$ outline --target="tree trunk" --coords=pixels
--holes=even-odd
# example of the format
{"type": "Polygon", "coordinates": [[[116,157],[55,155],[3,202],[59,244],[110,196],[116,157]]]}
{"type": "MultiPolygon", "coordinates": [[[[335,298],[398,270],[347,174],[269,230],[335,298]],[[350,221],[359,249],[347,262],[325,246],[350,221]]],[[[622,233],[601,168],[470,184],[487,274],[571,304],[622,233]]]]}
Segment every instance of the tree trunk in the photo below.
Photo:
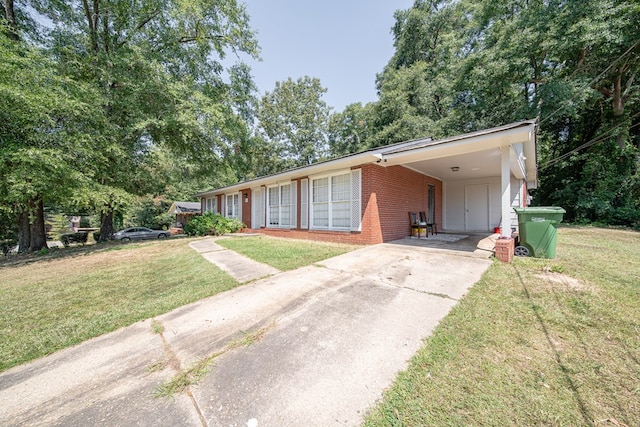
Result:
{"type": "Polygon", "coordinates": [[[29,211],[27,207],[23,207],[18,216],[18,253],[24,253],[28,252],[30,245],[30,240],[31,240],[29,211]]]}
{"type": "Polygon", "coordinates": [[[101,215],[100,241],[105,241],[111,238],[114,232],[113,221],[113,211],[110,207],[107,212],[103,212],[101,215]]]}
{"type": "MultiPolygon", "coordinates": [[[[624,121],[624,116],[625,104],[623,95],[622,90],[622,72],[620,72],[615,76],[614,83],[613,93],[612,100],[612,107],[614,119],[614,123],[618,124],[624,121]]],[[[617,144],[622,151],[625,147],[625,142],[626,140],[625,133],[618,129],[617,144]]]]}
{"type": "Polygon", "coordinates": [[[7,27],[6,34],[9,38],[17,42],[19,39],[17,24],[15,17],[14,0],[4,0],[5,17],[7,21],[8,25],[7,27]]]}
{"type": "Polygon", "coordinates": [[[30,241],[29,252],[33,252],[48,248],[46,238],[44,210],[44,204],[41,196],[38,196],[30,201],[31,214],[30,241]]]}

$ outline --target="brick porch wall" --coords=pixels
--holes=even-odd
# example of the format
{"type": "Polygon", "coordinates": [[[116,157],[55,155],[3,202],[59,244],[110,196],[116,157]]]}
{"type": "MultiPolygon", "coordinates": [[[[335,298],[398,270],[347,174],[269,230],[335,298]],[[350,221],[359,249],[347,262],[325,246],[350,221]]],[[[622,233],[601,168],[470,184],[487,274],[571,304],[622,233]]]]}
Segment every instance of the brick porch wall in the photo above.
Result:
{"type": "Polygon", "coordinates": [[[363,166],[363,177],[362,192],[365,211],[363,221],[363,234],[367,225],[367,232],[374,237],[375,243],[392,241],[406,237],[410,234],[408,212],[428,211],[428,184],[435,185],[435,221],[437,225],[442,224],[442,182],[432,177],[426,176],[403,166],[384,167],[372,164],[363,166]]]}
{"type": "Polygon", "coordinates": [[[240,220],[249,228],[253,225],[251,224],[252,214],[252,193],[250,188],[240,190],[240,198],[239,203],[241,206],[241,216],[240,220]],[[247,194],[248,199],[246,203],[244,194],[247,194]]]}

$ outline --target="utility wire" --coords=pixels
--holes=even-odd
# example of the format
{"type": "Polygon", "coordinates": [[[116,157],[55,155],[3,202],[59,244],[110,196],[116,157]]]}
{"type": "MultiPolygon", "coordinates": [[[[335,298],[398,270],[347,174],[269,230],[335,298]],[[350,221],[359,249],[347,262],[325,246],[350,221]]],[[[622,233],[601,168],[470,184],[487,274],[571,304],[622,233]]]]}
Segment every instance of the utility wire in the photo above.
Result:
{"type": "MultiPolygon", "coordinates": [[[[568,152],[546,162],[544,165],[540,166],[540,169],[543,169],[566,158],[575,153],[589,147],[594,145],[599,142],[603,140],[611,133],[624,123],[619,123],[603,133],[594,138],[593,138],[580,146],[573,149],[568,152]]],[[[629,127],[629,131],[630,130],[640,125],[640,123],[636,123],[636,124],[629,127]]],[[[629,118],[632,120],[637,117],[640,116],[640,112],[629,118]]]]}
{"type": "MultiPolygon", "coordinates": [[[[640,41],[639,40],[623,53],[616,59],[603,71],[597,76],[593,79],[587,84],[582,87],[582,89],[587,87],[591,87],[594,83],[598,81],[614,66],[624,57],[639,45],[640,45],[640,41]]],[[[554,111],[545,118],[540,120],[539,124],[541,124],[548,120],[552,117],[558,112],[564,108],[560,107],[554,111]]],[[[573,101],[577,95],[577,94],[569,99],[569,101],[573,101]]]]}
{"type": "MultiPolygon", "coordinates": [[[[601,141],[621,125],[623,123],[619,123],[603,133],[578,147],[573,149],[568,152],[546,162],[544,165],[540,166],[540,169],[543,169],[566,158],[570,155],[596,144],[601,141]]],[[[639,40],[617,58],[604,70],[588,83],[581,88],[589,87],[599,80],[613,67],[628,54],[640,44],[639,40]]],[[[539,121],[539,125],[550,119],[552,117],[564,107],[560,107],[544,118],[539,121]]],[[[639,116],[639,113],[630,118],[631,120],[639,116]]],[[[568,100],[573,101],[577,95],[577,94],[572,97],[568,100]]],[[[640,123],[632,126],[628,129],[631,129],[639,125],[640,123]]]]}

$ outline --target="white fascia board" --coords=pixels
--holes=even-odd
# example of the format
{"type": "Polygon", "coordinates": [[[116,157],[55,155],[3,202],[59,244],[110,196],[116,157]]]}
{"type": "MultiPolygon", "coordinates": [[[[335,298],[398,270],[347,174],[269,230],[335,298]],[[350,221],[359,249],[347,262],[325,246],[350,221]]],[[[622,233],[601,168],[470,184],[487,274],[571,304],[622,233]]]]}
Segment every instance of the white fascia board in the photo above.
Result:
{"type": "Polygon", "coordinates": [[[388,166],[400,164],[411,161],[426,160],[484,151],[494,148],[498,148],[519,143],[525,143],[529,141],[532,129],[535,129],[535,124],[531,123],[530,125],[521,125],[515,128],[492,132],[484,134],[469,136],[462,136],[450,139],[446,139],[441,142],[437,141],[430,145],[424,147],[393,153],[383,154],[382,166],[388,166]]]}
{"type": "Polygon", "coordinates": [[[315,164],[290,170],[276,174],[243,182],[229,186],[197,194],[194,196],[200,198],[240,191],[244,189],[270,185],[299,178],[326,173],[336,170],[347,169],[361,165],[380,161],[381,157],[381,149],[377,149],[315,164]]]}

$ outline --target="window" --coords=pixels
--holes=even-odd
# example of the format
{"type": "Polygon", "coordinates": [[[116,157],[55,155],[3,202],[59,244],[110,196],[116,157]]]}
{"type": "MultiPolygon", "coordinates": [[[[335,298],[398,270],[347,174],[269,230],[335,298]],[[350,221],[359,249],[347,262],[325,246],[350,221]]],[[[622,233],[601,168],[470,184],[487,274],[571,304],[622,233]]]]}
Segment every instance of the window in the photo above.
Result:
{"type": "Polygon", "coordinates": [[[312,180],[312,214],[313,218],[312,225],[315,228],[329,228],[329,177],[312,180]]]}
{"type": "Polygon", "coordinates": [[[295,207],[295,194],[296,188],[295,184],[289,183],[272,186],[267,189],[267,223],[269,227],[295,227],[295,207]]]}
{"type": "Polygon", "coordinates": [[[325,177],[319,177],[311,180],[311,228],[320,229],[351,230],[360,230],[360,170],[351,171],[339,173],[325,177]]]}
{"type": "Polygon", "coordinates": [[[280,203],[278,195],[279,195],[279,187],[268,187],[268,220],[267,222],[270,227],[276,226],[276,227],[280,225],[279,214],[280,211],[279,204],[280,203]]]}
{"type": "Polygon", "coordinates": [[[205,199],[205,211],[210,212],[214,212],[214,213],[218,211],[217,206],[217,197],[213,196],[215,197],[205,199]]]}
{"type": "Polygon", "coordinates": [[[237,193],[235,194],[230,194],[226,195],[226,209],[225,216],[229,218],[240,218],[239,207],[239,194],[237,193]]]}

